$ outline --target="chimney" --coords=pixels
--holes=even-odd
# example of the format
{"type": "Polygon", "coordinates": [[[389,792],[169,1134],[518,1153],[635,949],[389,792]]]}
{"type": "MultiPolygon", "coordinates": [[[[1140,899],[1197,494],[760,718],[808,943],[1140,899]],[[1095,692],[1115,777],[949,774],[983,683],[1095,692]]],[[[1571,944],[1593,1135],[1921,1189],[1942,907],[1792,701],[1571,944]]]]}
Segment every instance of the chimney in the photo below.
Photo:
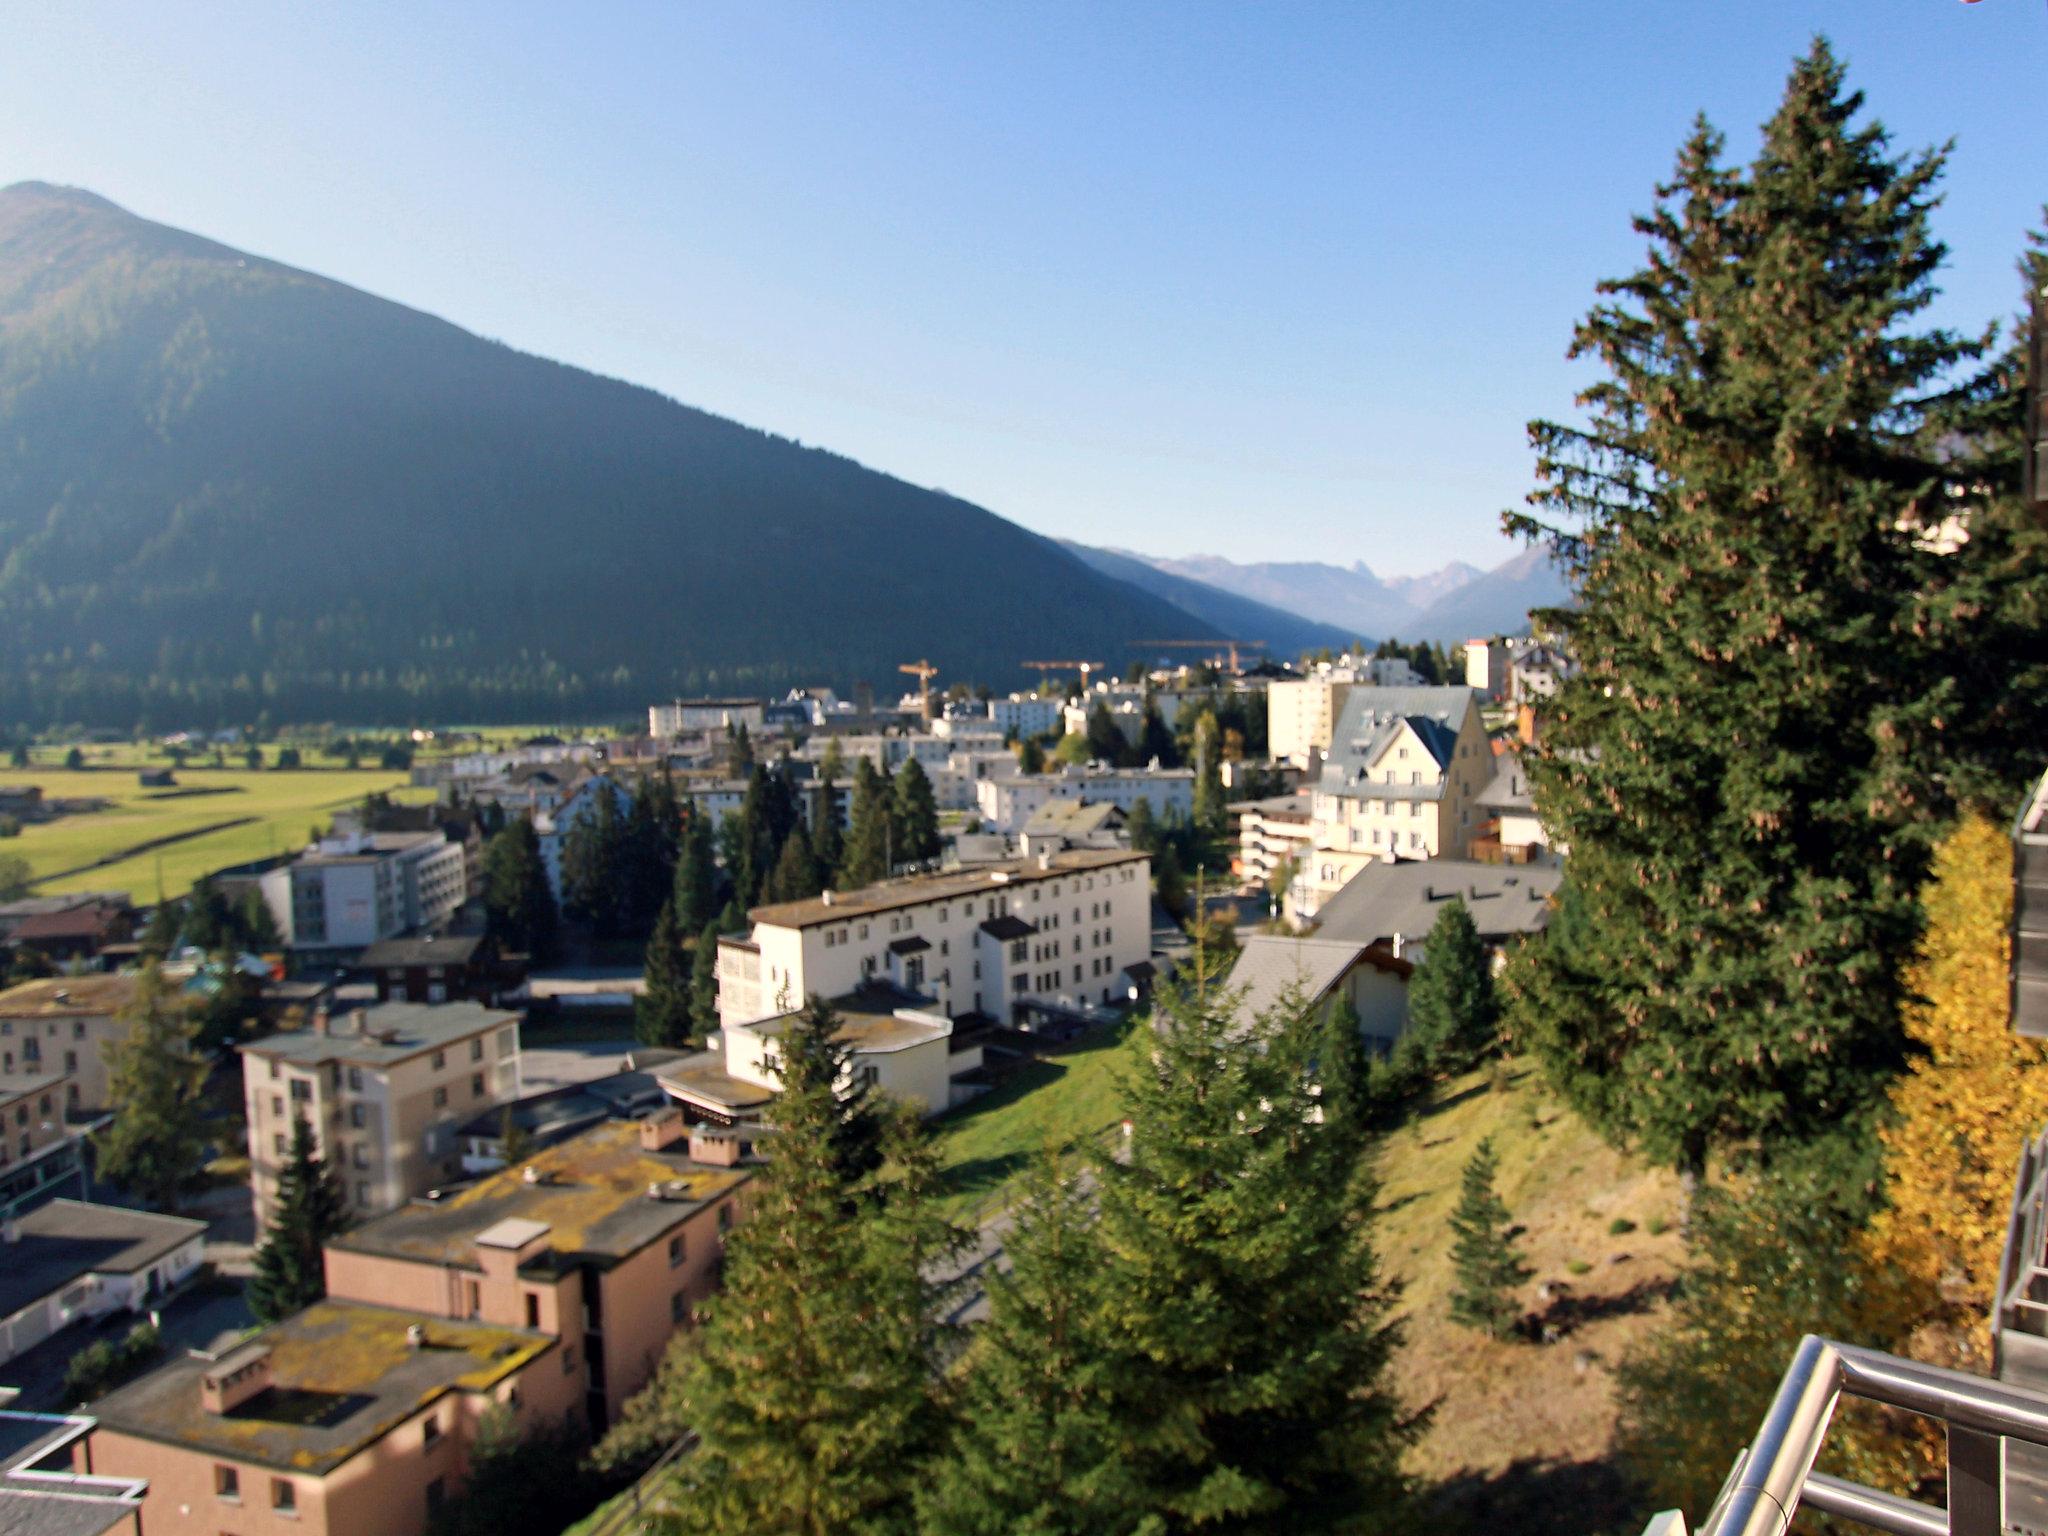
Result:
{"type": "Polygon", "coordinates": [[[351,1011],[351,1024],[354,1031],[359,1035],[365,1035],[368,1030],[367,1010],[359,1007],[351,1011]]]}
{"type": "Polygon", "coordinates": [[[821,900],[822,904],[829,907],[834,903],[834,893],[829,887],[821,892],[821,900]]]}
{"type": "Polygon", "coordinates": [[[330,1034],[330,1012],[324,1004],[314,1010],[311,1022],[313,1031],[316,1035],[324,1037],[330,1034]]]}
{"type": "Polygon", "coordinates": [[[202,1375],[200,1392],[203,1411],[214,1416],[225,1415],[271,1387],[273,1383],[272,1352],[267,1344],[242,1346],[218,1357],[202,1375]]]}
{"type": "Polygon", "coordinates": [[[426,1342],[426,1334],[424,1326],[418,1323],[407,1326],[406,1341],[409,1350],[417,1351],[423,1348],[426,1342]]]}
{"type": "Polygon", "coordinates": [[[648,1116],[639,1122],[640,1141],[643,1150],[653,1152],[667,1149],[691,1134],[680,1108],[669,1108],[648,1116]]]}
{"type": "Polygon", "coordinates": [[[737,1132],[700,1126],[692,1130],[689,1140],[689,1156],[693,1162],[720,1167],[733,1167],[739,1163],[741,1155],[741,1141],[737,1132]]]}
{"type": "Polygon", "coordinates": [[[538,1185],[544,1182],[542,1171],[536,1164],[528,1163],[522,1169],[522,1176],[523,1182],[529,1185],[538,1185]]]}

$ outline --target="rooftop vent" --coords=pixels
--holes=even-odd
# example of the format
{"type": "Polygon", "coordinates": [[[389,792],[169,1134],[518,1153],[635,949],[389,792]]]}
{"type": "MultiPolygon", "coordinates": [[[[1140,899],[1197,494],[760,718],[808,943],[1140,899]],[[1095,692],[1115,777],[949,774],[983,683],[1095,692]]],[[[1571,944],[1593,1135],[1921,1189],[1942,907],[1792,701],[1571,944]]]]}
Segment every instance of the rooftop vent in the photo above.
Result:
{"type": "Polygon", "coordinates": [[[226,1414],[273,1386],[272,1349],[264,1344],[243,1346],[219,1356],[201,1376],[201,1404],[206,1413],[217,1416],[226,1414]]]}
{"type": "Polygon", "coordinates": [[[540,1185],[546,1181],[543,1172],[539,1167],[532,1164],[526,1164],[522,1170],[522,1180],[528,1185],[540,1185]]]}
{"type": "Polygon", "coordinates": [[[666,1203],[687,1201],[691,1196],[689,1182],[682,1180],[649,1182],[646,1192],[647,1198],[652,1201],[666,1203]]]}
{"type": "Polygon", "coordinates": [[[416,1323],[408,1326],[406,1332],[406,1342],[409,1349],[416,1351],[422,1349],[426,1343],[426,1332],[424,1326],[416,1323]]]}
{"type": "Polygon", "coordinates": [[[669,1108],[648,1116],[639,1122],[639,1134],[643,1151],[661,1151],[684,1139],[690,1133],[681,1110],[676,1108],[669,1108]]]}

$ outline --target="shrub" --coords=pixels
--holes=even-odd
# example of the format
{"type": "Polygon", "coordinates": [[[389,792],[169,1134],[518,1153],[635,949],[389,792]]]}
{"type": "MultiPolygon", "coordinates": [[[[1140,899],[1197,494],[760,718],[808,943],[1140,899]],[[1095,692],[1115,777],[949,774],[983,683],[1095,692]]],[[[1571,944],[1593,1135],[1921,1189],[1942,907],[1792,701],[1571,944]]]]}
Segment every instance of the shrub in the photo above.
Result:
{"type": "Polygon", "coordinates": [[[1608,1231],[1610,1236],[1621,1236],[1636,1230],[1636,1223],[1626,1218],[1616,1217],[1609,1224],[1608,1231]]]}
{"type": "Polygon", "coordinates": [[[67,1365],[62,1388],[67,1402],[90,1402],[138,1374],[162,1353],[161,1334],[153,1324],[144,1322],[135,1324],[118,1344],[104,1339],[92,1341],[74,1354],[67,1365]]]}

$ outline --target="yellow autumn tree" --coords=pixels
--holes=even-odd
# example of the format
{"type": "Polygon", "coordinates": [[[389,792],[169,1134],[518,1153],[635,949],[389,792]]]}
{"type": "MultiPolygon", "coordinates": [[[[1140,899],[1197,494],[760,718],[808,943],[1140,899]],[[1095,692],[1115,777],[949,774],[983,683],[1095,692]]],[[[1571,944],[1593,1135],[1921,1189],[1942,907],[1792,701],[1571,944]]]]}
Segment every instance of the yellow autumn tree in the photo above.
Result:
{"type": "Polygon", "coordinates": [[[1981,813],[1966,817],[1938,848],[1924,897],[1925,933],[1904,977],[1912,1000],[1905,1013],[1906,1032],[1920,1051],[1892,1091],[1893,1121],[1884,1131],[1887,1206],[1870,1227],[1867,1253],[1887,1299],[1881,1325],[1899,1349],[1933,1362],[1983,1370],[1989,1363],[1988,1309],[1995,1289],[2016,1167],[2023,1145],[2048,1119],[2048,1049],[2011,1031],[2009,983],[2012,849],[2003,829],[1981,813]]]}

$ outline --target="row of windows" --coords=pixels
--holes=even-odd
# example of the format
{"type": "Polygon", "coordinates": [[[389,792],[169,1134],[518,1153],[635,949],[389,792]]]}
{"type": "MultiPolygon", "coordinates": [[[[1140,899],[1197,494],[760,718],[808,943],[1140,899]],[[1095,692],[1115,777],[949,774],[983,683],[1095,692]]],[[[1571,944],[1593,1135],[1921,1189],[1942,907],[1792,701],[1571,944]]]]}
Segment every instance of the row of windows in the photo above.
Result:
{"type": "MultiPolygon", "coordinates": [[[[824,947],[832,948],[867,939],[870,929],[869,922],[856,922],[825,930],[824,947]]],[[[888,919],[890,935],[915,931],[916,913],[912,911],[893,915],[888,919]]],[[[991,897],[986,899],[986,919],[993,920],[1008,911],[1008,897],[991,897]]],[[[1044,897],[1059,898],[1064,890],[1060,882],[1053,882],[1047,890],[1031,888],[1030,899],[1035,905],[1044,897]]],[[[1075,895],[1094,890],[1098,876],[1075,877],[1074,886],[1075,895]]],[[[968,921],[980,920],[975,900],[962,901],[962,918],[968,921]]],[[[935,921],[942,923],[949,921],[952,906],[950,902],[939,904],[933,915],[935,921]]],[[[1128,866],[1114,873],[1126,883],[1135,881],[1136,868],[1128,866]]],[[[1080,921],[1078,906],[1075,910],[1075,920],[1080,921]]],[[[1112,877],[1105,873],[1101,878],[1106,882],[1112,877]]],[[[1106,911],[1107,903],[1097,904],[1106,911]]]]}
{"type": "MultiPolygon", "coordinates": [[[[87,1025],[85,1019],[72,1020],[72,1039],[83,1040],[87,1033],[87,1025]]],[[[0,1036],[13,1036],[16,1022],[11,1019],[0,1019],[0,1036]]],[[[44,1034],[51,1037],[56,1036],[60,1027],[58,1022],[52,1021],[47,1024],[44,1034]]],[[[33,1039],[35,1034],[33,1023],[24,1021],[23,1035],[28,1039],[33,1039]]]]}

